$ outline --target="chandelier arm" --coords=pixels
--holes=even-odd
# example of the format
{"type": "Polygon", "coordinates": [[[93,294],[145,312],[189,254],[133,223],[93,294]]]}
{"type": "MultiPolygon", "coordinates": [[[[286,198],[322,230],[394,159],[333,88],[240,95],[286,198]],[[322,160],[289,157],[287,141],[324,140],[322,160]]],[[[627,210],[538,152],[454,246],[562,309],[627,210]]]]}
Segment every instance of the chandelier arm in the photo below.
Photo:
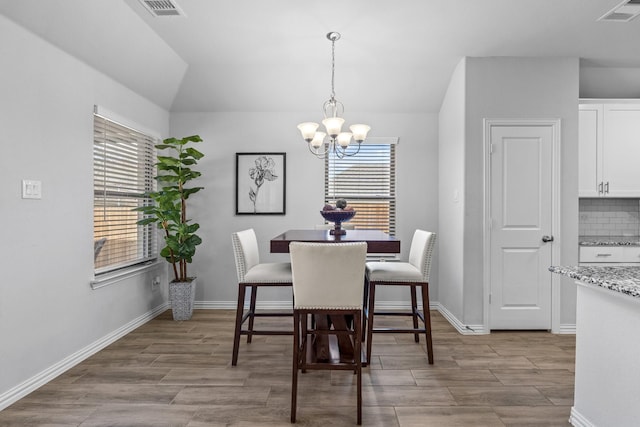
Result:
{"type": "Polygon", "coordinates": [[[359,153],[361,147],[361,143],[358,143],[358,145],[356,151],[352,153],[348,153],[348,146],[347,148],[343,148],[337,144],[334,145],[333,150],[336,156],[341,159],[345,157],[349,157],[354,156],[359,153]]]}
{"type": "Polygon", "coordinates": [[[317,150],[313,149],[310,143],[308,143],[308,147],[309,151],[317,157],[322,159],[327,154],[329,150],[329,146],[323,142],[324,150],[317,150]]]}

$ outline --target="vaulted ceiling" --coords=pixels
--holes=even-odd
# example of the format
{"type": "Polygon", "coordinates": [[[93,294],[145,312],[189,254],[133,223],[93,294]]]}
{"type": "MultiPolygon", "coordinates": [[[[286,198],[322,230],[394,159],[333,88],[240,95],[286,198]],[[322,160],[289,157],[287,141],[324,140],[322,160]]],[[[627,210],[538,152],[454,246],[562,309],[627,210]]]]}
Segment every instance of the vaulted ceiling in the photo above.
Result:
{"type": "Polygon", "coordinates": [[[597,19],[619,4],[621,0],[273,0],[174,0],[187,16],[154,18],[137,0],[0,0],[0,13],[165,108],[172,111],[316,111],[330,94],[331,72],[331,44],[324,36],[331,31],[341,32],[342,37],[336,44],[335,88],[337,97],[351,111],[392,112],[437,112],[456,64],[465,56],[568,56],[581,58],[581,68],[594,70],[613,66],[635,96],[640,96],[640,17],[628,22],[605,22],[597,19]]]}

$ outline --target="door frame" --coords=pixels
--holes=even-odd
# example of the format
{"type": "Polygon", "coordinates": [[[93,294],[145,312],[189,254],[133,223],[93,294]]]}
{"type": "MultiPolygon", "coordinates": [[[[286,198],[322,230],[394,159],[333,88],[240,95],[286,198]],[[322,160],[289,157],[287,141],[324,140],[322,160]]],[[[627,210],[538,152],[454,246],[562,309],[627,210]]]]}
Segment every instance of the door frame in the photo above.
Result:
{"type": "MultiPolygon", "coordinates": [[[[560,227],[560,191],[561,163],[560,159],[561,135],[561,122],[560,118],[552,119],[492,119],[484,118],[483,123],[483,146],[484,156],[483,201],[484,205],[483,214],[483,320],[485,333],[490,333],[490,324],[491,259],[491,128],[502,126],[543,126],[552,128],[552,190],[552,227],[551,232],[554,238],[551,254],[552,265],[559,265],[561,260],[560,253],[561,240],[560,227]]],[[[550,272],[551,280],[551,333],[560,333],[560,314],[561,310],[560,301],[560,277],[550,272]]]]}

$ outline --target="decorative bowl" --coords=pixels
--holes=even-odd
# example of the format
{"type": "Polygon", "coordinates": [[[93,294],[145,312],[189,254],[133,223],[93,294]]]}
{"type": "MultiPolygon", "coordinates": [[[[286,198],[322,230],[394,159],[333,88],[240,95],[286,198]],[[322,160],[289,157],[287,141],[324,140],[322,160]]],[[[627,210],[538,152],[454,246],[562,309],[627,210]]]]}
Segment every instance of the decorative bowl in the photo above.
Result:
{"type": "Polygon", "coordinates": [[[321,210],[320,212],[324,219],[330,222],[333,222],[335,226],[333,230],[331,230],[330,234],[334,234],[341,235],[346,234],[346,231],[341,228],[341,223],[346,222],[350,220],[355,216],[356,212],[355,210],[321,210]]]}

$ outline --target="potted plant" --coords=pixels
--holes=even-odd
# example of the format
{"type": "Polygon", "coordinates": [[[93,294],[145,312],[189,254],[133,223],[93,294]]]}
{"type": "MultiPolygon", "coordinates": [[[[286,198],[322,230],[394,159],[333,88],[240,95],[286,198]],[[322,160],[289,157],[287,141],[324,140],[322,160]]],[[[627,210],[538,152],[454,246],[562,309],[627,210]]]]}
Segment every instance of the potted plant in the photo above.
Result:
{"type": "Polygon", "coordinates": [[[169,294],[174,320],[187,320],[191,318],[195,296],[196,279],[187,275],[187,264],[191,263],[197,247],[203,240],[195,233],[199,228],[199,224],[191,222],[187,215],[187,200],[193,194],[199,191],[204,187],[187,187],[188,183],[202,174],[192,169],[204,155],[188,145],[203,141],[197,134],[180,139],[170,138],[155,146],[159,151],[156,164],[158,171],[156,178],[161,188],[157,191],[147,194],[155,203],[149,206],[144,206],[134,209],[143,213],[146,217],[138,221],[139,226],[154,223],[164,232],[165,247],[161,249],[160,255],[172,265],[174,278],[169,284],[169,294]]]}

